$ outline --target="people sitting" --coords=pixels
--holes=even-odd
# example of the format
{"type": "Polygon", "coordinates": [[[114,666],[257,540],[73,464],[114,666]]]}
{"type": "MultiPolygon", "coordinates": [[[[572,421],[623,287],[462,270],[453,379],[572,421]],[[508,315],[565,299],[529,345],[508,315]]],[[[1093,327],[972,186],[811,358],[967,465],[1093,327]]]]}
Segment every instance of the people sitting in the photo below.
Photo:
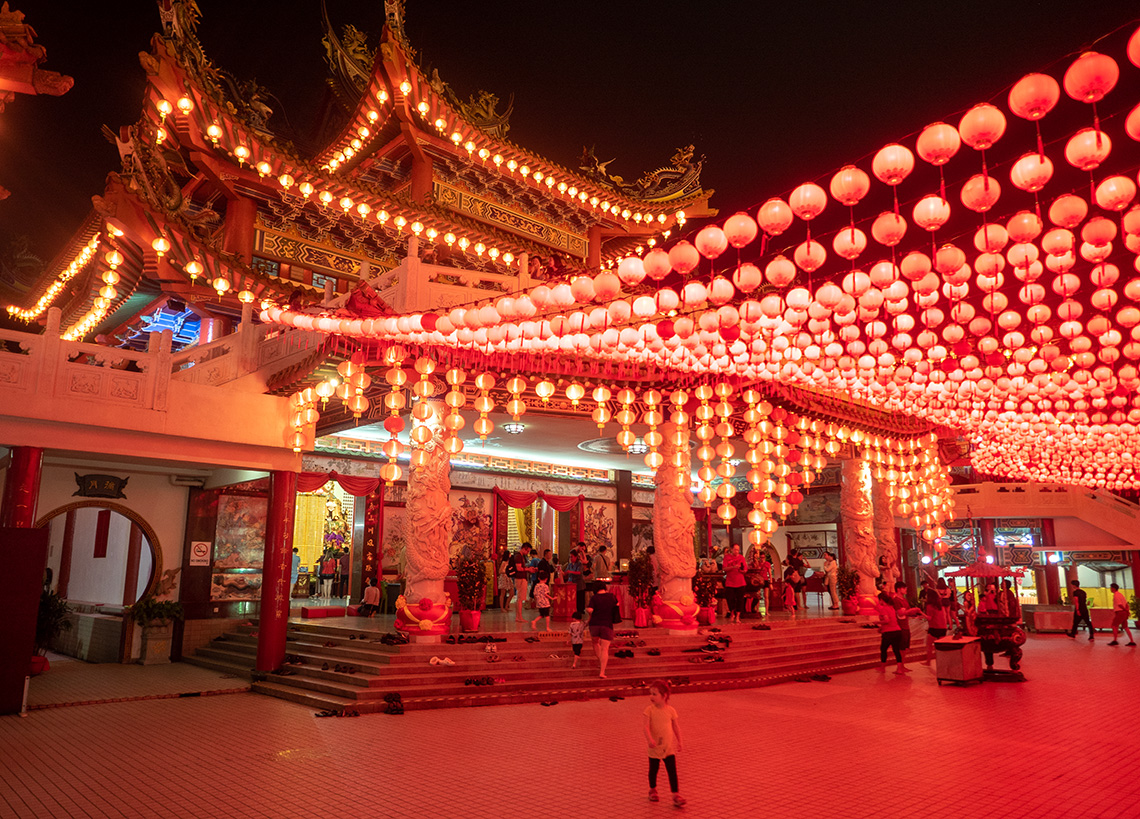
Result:
{"type": "Polygon", "coordinates": [[[379,609],[381,596],[380,590],[377,586],[375,578],[369,578],[367,585],[364,591],[362,603],[358,610],[358,616],[373,617],[379,609]]]}

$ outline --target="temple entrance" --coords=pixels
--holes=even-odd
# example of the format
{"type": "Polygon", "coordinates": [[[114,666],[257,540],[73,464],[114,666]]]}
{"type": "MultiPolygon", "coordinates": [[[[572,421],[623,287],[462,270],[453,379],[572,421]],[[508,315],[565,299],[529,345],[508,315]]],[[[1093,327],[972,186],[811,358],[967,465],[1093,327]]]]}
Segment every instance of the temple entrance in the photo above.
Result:
{"type": "Polygon", "coordinates": [[[95,605],[124,606],[133,604],[151,589],[161,568],[157,539],[150,525],[129,508],[104,501],[89,501],[72,504],[51,513],[40,525],[50,530],[47,568],[51,577],[49,587],[67,600],[95,605]]]}

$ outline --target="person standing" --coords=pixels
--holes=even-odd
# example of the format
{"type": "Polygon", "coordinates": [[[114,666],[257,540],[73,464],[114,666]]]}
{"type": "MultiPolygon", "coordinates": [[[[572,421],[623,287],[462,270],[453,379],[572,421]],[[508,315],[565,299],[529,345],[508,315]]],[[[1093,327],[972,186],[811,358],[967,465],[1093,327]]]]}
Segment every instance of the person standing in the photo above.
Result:
{"type": "Polygon", "coordinates": [[[799,579],[798,571],[793,567],[789,567],[785,572],[784,585],[784,607],[790,614],[790,619],[796,620],[797,603],[798,597],[796,591],[796,584],[799,579]]]}
{"type": "Polygon", "coordinates": [[[598,547],[597,551],[592,560],[591,568],[592,572],[592,579],[596,582],[600,581],[608,583],[612,580],[611,567],[611,562],[607,552],[607,547],[603,544],[598,547]]]}
{"type": "Polygon", "coordinates": [[[1129,641],[1127,646],[1136,646],[1133,636],[1127,624],[1129,606],[1124,594],[1120,591],[1118,583],[1111,583],[1110,587],[1113,598],[1113,619],[1112,623],[1113,639],[1108,645],[1115,646],[1119,644],[1117,639],[1118,630],[1122,628],[1129,641]]]}
{"type": "Polygon", "coordinates": [[[880,663],[886,665],[888,648],[893,652],[897,663],[896,674],[908,673],[910,669],[905,666],[903,657],[902,642],[902,632],[898,621],[897,610],[893,600],[885,591],[879,593],[875,606],[876,611],[880,619],[879,626],[881,635],[880,652],[880,663]]]}
{"type": "Polygon", "coordinates": [[[594,581],[593,586],[595,592],[586,611],[590,615],[589,626],[594,650],[600,665],[599,678],[606,679],[609,646],[614,637],[614,623],[619,611],[619,603],[615,595],[605,590],[607,585],[602,581],[594,581]]]}
{"type": "Polygon", "coordinates": [[[581,609],[574,611],[572,616],[572,620],[569,626],[569,635],[573,656],[572,668],[577,668],[584,642],[584,636],[585,626],[582,620],[583,615],[581,609]]]}
{"type": "Polygon", "coordinates": [[[808,566],[797,548],[791,547],[785,560],[785,564],[790,568],[794,569],[796,577],[793,587],[799,609],[806,610],[806,571],[808,566]]]}
{"type": "Polygon", "coordinates": [[[523,615],[523,605],[527,598],[529,569],[529,555],[531,547],[529,543],[523,543],[512,556],[512,563],[516,597],[515,601],[516,613],[515,622],[525,622],[523,615]]]}
{"type": "Polygon", "coordinates": [[[499,606],[502,611],[507,611],[511,598],[513,590],[513,580],[508,571],[511,560],[511,556],[508,550],[504,549],[500,557],[497,574],[498,582],[499,602],[499,606]]]}
{"type": "Polygon", "coordinates": [[[1006,615],[1013,618],[1019,622],[1021,618],[1020,601],[1017,594],[1012,587],[1012,582],[1009,580],[1003,580],[1001,584],[1001,590],[999,593],[999,610],[1003,605],[1006,611],[1006,615]]]}
{"type": "Polygon", "coordinates": [[[742,554],[739,544],[733,543],[724,557],[722,565],[725,575],[724,583],[729,612],[729,622],[739,623],[744,606],[744,596],[746,580],[744,571],[746,566],[746,561],[742,554]]]}
{"type": "Polygon", "coordinates": [[[581,612],[586,609],[586,590],[587,584],[586,573],[589,569],[585,564],[584,547],[571,551],[565,571],[568,581],[574,583],[576,592],[576,611],[581,612]]]}
{"type": "Polygon", "coordinates": [[[923,663],[929,665],[933,659],[936,640],[946,636],[949,627],[947,611],[937,589],[932,581],[928,580],[924,582],[925,593],[925,608],[924,612],[928,622],[927,635],[927,649],[926,658],[923,663]]]}
{"type": "Polygon", "coordinates": [[[839,606],[837,589],[838,567],[838,563],[834,555],[830,552],[825,552],[824,561],[824,566],[825,580],[830,598],[831,602],[829,610],[839,610],[839,606]]]}
{"type": "Polygon", "coordinates": [[[749,584],[753,592],[753,612],[765,617],[769,608],[769,591],[771,584],[771,576],[772,568],[771,564],[759,546],[753,546],[749,553],[748,576],[749,584]]]}
{"type": "Polygon", "coordinates": [[[329,547],[325,551],[321,559],[319,568],[320,586],[320,597],[331,603],[332,589],[336,575],[338,563],[334,555],[333,549],[329,547]]]}
{"type": "Polygon", "coordinates": [[[1089,633],[1088,641],[1095,641],[1095,632],[1091,620],[1087,604],[1087,593],[1080,587],[1079,580],[1073,578],[1070,582],[1070,600],[1073,605],[1073,621],[1069,636],[1074,639],[1082,621],[1086,625],[1089,633]]]}
{"type": "Polygon", "coordinates": [[[648,743],[650,788],[648,799],[653,802],[659,801],[656,786],[657,777],[661,763],[664,762],[675,807],[682,807],[686,801],[679,793],[675,754],[683,748],[676,710],[669,704],[670,686],[666,680],[656,680],[649,685],[650,704],[643,712],[644,717],[643,730],[648,743]]]}
{"type": "Polygon", "coordinates": [[[291,577],[289,593],[291,597],[298,581],[301,560],[298,547],[293,547],[292,552],[291,577]]]}

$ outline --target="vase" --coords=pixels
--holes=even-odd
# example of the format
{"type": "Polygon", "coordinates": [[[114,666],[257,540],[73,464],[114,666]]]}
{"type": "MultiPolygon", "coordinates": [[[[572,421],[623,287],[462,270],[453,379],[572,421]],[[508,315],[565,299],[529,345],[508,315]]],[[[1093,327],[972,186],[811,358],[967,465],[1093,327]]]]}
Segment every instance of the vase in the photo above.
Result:
{"type": "Polygon", "coordinates": [[[172,626],[168,624],[160,624],[155,621],[143,627],[142,643],[139,663],[144,665],[165,664],[170,663],[170,659],[172,636],[172,626]]]}
{"type": "Polygon", "coordinates": [[[49,659],[45,656],[36,654],[31,657],[30,671],[29,672],[30,676],[36,676],[50,669],[49,659]]]}
{"type": "Polygon", "coordinates": [[[460,610],[459,614],[460,618],[460,624],[462,632],[475,632],[479,630],[481,619],[481,611],[477,610],[460,610]]]}
{"type": "Polygon", "coordinates": [[[846,616],[854,616],[858,611],[859,607],[857,598],[853,597],[848,597],[841,600],[842,613],[846,616]]]}
{"type": "Polygon", "coordinates": [[[703,625],[714,625],[716,622],[717,611],[715,606],[709,606],[707,607],[700,607],[698,614],[698,621],[703,625]]]}
{"type": "Polygon", "coordinates": [[[650,624],[650,611],[648,607],[636,607],[634,614],[634,624],[635,628],[648,628],[650,624]]]}

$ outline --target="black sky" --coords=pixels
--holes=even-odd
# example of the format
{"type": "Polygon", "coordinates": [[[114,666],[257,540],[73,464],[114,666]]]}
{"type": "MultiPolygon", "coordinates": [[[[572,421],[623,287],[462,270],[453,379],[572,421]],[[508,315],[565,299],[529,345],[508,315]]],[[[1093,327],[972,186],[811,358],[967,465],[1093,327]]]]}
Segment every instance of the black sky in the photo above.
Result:
{"type": "MultiPolygon", "coordinates": [[[[481,87],[514,100],[511,140],[572,168],[584,145],[594,145],[601,160],[617,157],[610,170],[629,179],[666,162],[675,147],[691,142],[706,156],[704,182],[718,192],[713,202],[725,216],[862,158],[940,118],[956,123],[956,112],[997,96],[1028,71],[1047,70],[1059,79],[1072,56],[1140,15],[1135,3],[1014,2],[782,2],[514,2],[484,3],[408,0],[406,29],[423,65],[435,68],[463,99],[481,87]]],[[[0,231],[29,234],[34,252],[48,259],[75,230],[119,158],[99,132],[103,123],[115,128],[138,119],[144,77],[136,59],[160,24],[152,0],[82,3],[15,0],[49,52],[45,67],[74,76],[76,87],[64,97],[19,97],[0,117],[0,182],[13,192],[0,206],[0,231]]],[[[303,133],[316,116],[325,82],[319,1],[198,0],[204,17],[198,35],[215,63],[242,78],[255,77],[278,97],[277,114],[303,133]]],[[[329,16],[338,27],[350,22],[376,38],[384,15],[381,0],[328,0],[329,16]]]]}

